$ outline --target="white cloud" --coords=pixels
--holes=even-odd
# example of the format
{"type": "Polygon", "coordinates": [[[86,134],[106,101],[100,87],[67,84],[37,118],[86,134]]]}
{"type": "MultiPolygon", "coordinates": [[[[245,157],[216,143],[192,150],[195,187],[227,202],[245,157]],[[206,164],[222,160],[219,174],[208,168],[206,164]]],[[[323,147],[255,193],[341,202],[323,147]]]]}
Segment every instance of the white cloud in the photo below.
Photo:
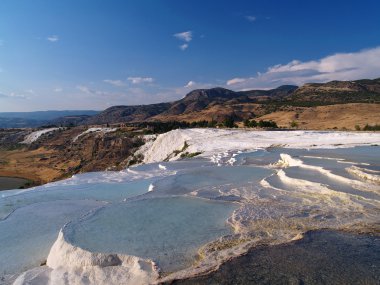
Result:
{"type": "Polygon", "coordinates": [[[279,64],[268,68],[265,73],[258,73],[258,76],[243,78],[234,78],[227,81],[226,84],[236,90],[256,88],[270,88],[285,84],[290,84],[301,85],[305,83],[316,82],[326,82],[334,80],[355,80],[365,78],[375,78],[380,77],[380,47],[362,50],[358,52],[348,53],[339,53],[325,57],[320,59],[303,62],[298,60],[294,60],[286,64],[279,64]]]}
{"type": "Polygon", "coordinates": [[[108,83],[114,86],[120,87],[125,86],[125,83],[123,81],[119,80],[104,79],[106,80],[102,80],[106,83],[108,83]]]}
{"type": "Polygon", "coordinates": [[[46,39],[51,42],[55,42],[59,41],[59,37],[56,35],[50,35],[52,36],[48,36],[46,39]]]}
{"type": "Polygon", "coordinates": [[[180,49],[184,51],[185,50],[190,46],[186,43],[184,44],[179,46],[180,49]]]}
{"type": "Polygon", "coordinates": [[[187,42],[190,42],[192,40],[193,34],[192,36],[192,31],[187,31],[185,32],[177,33],[173,35],[175,37],[180,40],[187,42]]]}
{"type": "Polygon", "coordinates": [[[186,50],[189,46],[189,42],[193,41],[192,40],[193,34],[192,36],[192,31],[187,31],[185,32],[177,33],[173,35],[173,36],[182,41],[184,42],[186,42],[179,46],[179,47],[182,51],[186,50]]]}
{"type": "Polygon", "coordinates": [[[57,93],[61,92],[64,90],[62,88],[58,87],[56,88],[54,88],[53,91],[57,93]]]}
{"type": "Polygon", "coordinates": [[[184,96],[193,90],[198,89],[206,89],[210,88],[215,87],[215,84],[205,83],[197,82],[193,81],[189,81],[185,86],[181,87],[168,88],[166,91],[169,93],[175,94],[182,97],[184,96]]]}
{"type": "Polygon", "coordinates": [[[196,82],[192,81],[190,81],[183,87],[188,88],[190,88],[194,86],[195,84],[196,86],[196,82]]]}
{"type": "Polygon", "coordinates": [[[234,78],[232,79],[231,79],[227,81],[227,86],[228,86],[244,82],[247,80],[244,78],[234,78]]]}
{"type": "Polygon", "coordinates": [[[81,85],[78,85],[76,88],[82,92],[85,93],[90,94],[92,93],[89,87],[81,85]]]}
{"type": "Polygon", "coordinates": [[[24,95],[25,94],[20,94],[13,92],[12,92],[8,94],[1,92],[0,93],[0,98],[17,99],[28,99],[28,96],[24,95]]]}
{"type": "Polygon", "coordinates": [[[132,84],[151,83],[155,80],[153,78],[149,77],[128,77],[128,80],[131,81],[132,84]]]}
{"type": "Polygon", "coordinates": [[[256,16],[248,15],[244,17],[250,22],[253,22],[257,20],[257,17],[256,16]]]}
{"type": "Polygon", "coordinates": [[[79,85],[75,87],[77,88],[77,89],[86,94],[98,96],[102,97],[103,96],[108,96],[113,95],[113,93],[105,91],[97,90],[92,89],[87,86],[83,85],[79,85]]]}

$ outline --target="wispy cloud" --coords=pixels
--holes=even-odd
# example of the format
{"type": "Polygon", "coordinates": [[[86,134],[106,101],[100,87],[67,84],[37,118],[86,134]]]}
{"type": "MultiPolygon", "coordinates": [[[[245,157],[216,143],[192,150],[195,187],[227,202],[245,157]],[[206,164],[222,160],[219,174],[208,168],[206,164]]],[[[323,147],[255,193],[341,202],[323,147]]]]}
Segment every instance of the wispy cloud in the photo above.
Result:
{"type": "Polygon", "coordinates": [[[126,85],[125,82],[124,82],[120,80],[104,79],[106,80],[102,80],[106,83],[110,84],[114,86],[121,87],[126,85]]]}
{"type": "Polygon", "coordinates": [[[268,68],[266,72],[257,74],[257,76],[242,78],[233,78],[227,81],[225,85],[235,89],[266,88],[270,88],[285,84],[290,84],[301,85],[310,82],[326,82],[334,80],[354,80],[364,78],[373,78],[380,77],[380,47],[362,50],[358,52],[346,53],[338,53],[320,59],[303,62],[298,60],[294,60],[286,64],[279,64],[268,68]]]}
{"type": "Polygon", "coordinates": [[[257,17],[252,15],[248,15],[244,17],[246,18],[246,20],[250,21],[248,22],[253,22],[257,20],[257,17]]]}
{"type": "Polygon", "coordinates": [[[179,47],[182,51],[186,50],[189,46],[189,42],[191,42],[193,38],[193,36],[192,31],[187,31],[185,32],[177,33],[173,35],[175,37],[181,41],[186,42],[179,46],[179,47]]]}
{"type": "Polygon", "coordinates": [[[187,32],[183,32],[174,34],[174,38],[175,37],[180,40],[187,42],[190,42],[192,40],[193,34],[192,36],[192,31],[185,31],[187,32]]]}
{"type": "Polygon", "coordinates": [[[30,98],[28,96],[24,94],[20,94],[18,93],[12,92],[8,94],[6,93],[0,92],[0,98],[17,99],[26,99],[30,98]]]}
{"type": "Polygon", "coordinates": [[[52,36],[48,36],[46,39],[51,42],[55,42],[59,41],[59,36],[55,35],[50,35],[52,36]]]}
{"type": "Polygon", "coordinates": [[[191,88],[196,85],[196,82],[194,81],[190,81],[183,87],[187,88],[191,88]]]}
{"type": "Polygon", "coordinates": [[[152,83],[154,80],[154,79],[150,77],[128,77],[128,81],[129,81],[133,84],[152,83]]]}
{"type": "Polygon", "coordinates": [[[205,89],[214,87],[218,85],[219,84],[208,83],[202,82],[198,82],[191,80],[185,85],[186,86],[175,88],[173,89],[176,94],[178,94],[182,95],[182,97],[193,90],[198,89],[205,89]]]}
{"type": "Polygon", "coordinates": [[[90,88],[86,86],[82,85],[79,85],[75,87],[77,88],[77,89],[84,93],[90,94],[92,93],[90,88]]]}
{"type": "Polygon", "coordinates": [[[178,47],[182,50],[185,50],[190,46],[186,43],[183,44],[178,47]]]}
{"type": "Polygon", "coordinates": [[[79,85],[75,87],[77,88],[77,89],[86,94],[100,96],[108,96],[113,93],[109,92],[100,90],[96,90],[84,85],[79,85]]]}
{"type": "Polygon", "coordinates": [[[54,92],[58,93],[63,91],[63,88],[59,87],[57,87],[53,89],[53,93],[54,92]]]}
{"type": "Polygon", "coordinates": [[[234,78],[227,81],[227,83],[228,87],[230,85],[232,85],[245,82],[247,79],[245,78],[234,78]]]}

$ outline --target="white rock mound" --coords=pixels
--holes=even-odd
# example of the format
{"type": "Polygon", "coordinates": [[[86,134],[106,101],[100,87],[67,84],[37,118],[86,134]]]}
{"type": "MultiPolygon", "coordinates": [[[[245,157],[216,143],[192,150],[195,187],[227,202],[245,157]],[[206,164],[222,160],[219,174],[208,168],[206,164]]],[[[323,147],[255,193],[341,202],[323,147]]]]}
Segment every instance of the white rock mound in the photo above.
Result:
{"type": "Polygon", "coordinates": [[[40,138],[43,134],[46,134],[57,130],[60,128],[47,128],[45,129],[33,132],[28,135],[23,139],[25,140],[20,143],[24,144],[30,144],[34,142],[40,138]]]}
{"type": "Polygon", "coordinates": [[[352,147],[358,145],[380,144],[380,134],[374,133],[334,132],[304,131],[263,131],[241,130],[217,129],[178,129],[159,135],[156,140],[144,149],[144,163],[159,162],[167,159],[172,160],[178,159],[181,155],[172,155],[182,150],[186,141],[187,147],[185,151],[189,153],[201,152],[204,157],[211,157],[219,153],[249,150],[255,150],[259,148],[264,148],[272,146],[276,146],[294,148],[325,148],[352,147]]]}
{"type": "Polygon", "coordinates": [[[56,241],[50,251],[47,261],[47,266],[32,269],[19,276],[14,283],[16,285],[34,285],[53,284],[60,285],[69,284],[73,285],[94,284],[114,285],[125,284],[152,284],[159,276],[158,269],[153,261],[132,256],[119,254],[95,253],[88,251],[72,245],[65,240],[63,230],[61,230],[56,241]]]}
{"type": "Polygon", "coordinates": [[[72,141],[75,142],[82,136],[89,133],[99,133],[104,134],[110,132],[116,131],[118,129],[116,128],[97,128],[93,127],[95,128],[90,128],[76,136],[77,137],[74,137],[72,141]]]}

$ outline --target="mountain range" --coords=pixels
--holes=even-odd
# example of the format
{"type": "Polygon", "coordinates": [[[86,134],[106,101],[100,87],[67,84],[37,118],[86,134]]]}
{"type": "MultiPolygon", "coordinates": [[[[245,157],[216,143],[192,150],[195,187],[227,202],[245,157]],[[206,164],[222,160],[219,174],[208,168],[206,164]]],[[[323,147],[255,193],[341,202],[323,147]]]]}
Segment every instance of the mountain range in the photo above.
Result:
{"type": "Polygon", "coordinates": [[[380,78],[372,80],[342,81],[333,81],[326,83],[310,83],[299,87],[291,85],[284,85],[274,89],[266,90],[233,91],[223,88],[199,89],[191,91],[183,98],[175,102],[134,106],[117,106],[111,107],[96,115],[84,120],[82,124],[98,124],[128,122],[181,120],[188,121],[210,120],[221,121],[228,117],[232,117],[236,120],[258,117],[283,110],[288,110],[300,107],[310,107],[334,105],[353,103],[369,104],[380,103],[380,78]]]}
{"type": "MultiPolygon", "coordinates": [[[[345,110],[351,114],[356,112],[358,116],[364,116],[363,112],[380,113],[380,78],[351,81],[333,81],[325,83],[308,83],[300,87],[292,85],[284,85],[274,89],[262,90],[234,91],[219,87],[208,89],[201,89],[193,90],[181,99],[173,102],[143,105],[127,106],[114,106],[100,112],[96,111],[56,111],[21,113],[0,113],[0,127],[35,127],[48,124],[59,125],[91,125],[125,123],[133,123],[147,121],[186,121],[213,120],[219,122],[231,117],[238,122],[247,119],[266,117],[274,120],[287,121],[297,119],[306,112],[327,112],[345,110]],[[279,119],[276,113],[284,117],[284,112],[290,115],[279,119]]],[[[371,114],[369,121],[377,120],[376,114],[371,114]]],[[[366,118],[362,118],[363,124],[366,118]]]]}
{"type": "Polygon", "coordinates": [[[65,118],[66,122],[72,118],[80,117],[83,118],[79,121],[83,121],[84,119],[99,113],[99,111],[87,110],[66,110],[60,111],[50,110],[48,111],[20,112],[0,112],[0,128],[19,128],[38,127],[43,125],[54,124],[58,118],[65,118]]]}

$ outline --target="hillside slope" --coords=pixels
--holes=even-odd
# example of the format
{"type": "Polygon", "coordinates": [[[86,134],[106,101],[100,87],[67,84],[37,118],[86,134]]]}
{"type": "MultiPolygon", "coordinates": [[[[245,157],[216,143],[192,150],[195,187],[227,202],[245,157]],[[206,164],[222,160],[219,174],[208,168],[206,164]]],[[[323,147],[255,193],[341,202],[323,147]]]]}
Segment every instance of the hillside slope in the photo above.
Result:
{"type": "Polygon", "coordinates": [[[358,102],[362,103],[367,102],[369,103],[380,102],[380,78],[372,80],[342,81],[333,81],[325,83],[310,83],[296,89],[292,95],[286,99],[290,101],[305,102],[341,103],[351,103],[358,102]]]}
{"type": "Polygon", "coordinates": [[[265,115],[258,118],[255,120],[273,120],[281,127],[289,128],[291,126],[291,122],[295,122],[298,128],[318,130],[333,129],[340,129],[355,130],[355,126],[358,126],[362,129],[366,124],[375,125],[380,123],[380,104],[350,103],[346,104],[340,104],[323,106],[309,107],[293,107],[265,115]]]}
{"type": "Polygon", "coordinates": [[[113,123],[130,122],[143,121],[148,119],[169,109],[172,103],[161,103],[159,104],[142,105],[130,106],[115,106],[111,107],[96,115],[84,121],[84,124],[92,125],[99,124],[113,123]]]}
{"type": "MultiPolygon", "coordinates": [[[[275,114],[266,118],[278,119],[279,111],[289,111],[293,112],[295,107],[312,107],[311,114],[325,109],[323,108],[313,108],[317,106],[338,105],[350,103],[374,104],[371,108],[363,105],[359,109],[351,108],[335,107],[335,110],[345,110],[351,114],[354,114],[352,120],[345,125],[351,125],[353,121],[358,121],[361,125],[367,118],[369,123],[373,122],[380,123],[378,116],[373,113],[369,119],[363,115],[369,112],[379,113],[378,109],[380,101],[380,78],[372,80],[367,79],[354,81],[333,81],[325,83],[309,83],[300,87],[288,85],[269,90],[253,90],[237,92],[223,88],[200,89],[191,91],[184,98],[170,103],[130,106],[115,106],[107,109],[101,113],[84,120],[83,124],[99,124],[129,122],[156,121],[195,121],[204,120],[221,122],[231,116],[238,122],[248,118],[261,117],[271,113],[275,114]]],[[[320,126],[320,128],[326,128],[331,126],[330,122],[325,123],[329,125],[320,126]]],[[[310,127],[310,123],[304,123],[303,127],[310,127]]]]}

